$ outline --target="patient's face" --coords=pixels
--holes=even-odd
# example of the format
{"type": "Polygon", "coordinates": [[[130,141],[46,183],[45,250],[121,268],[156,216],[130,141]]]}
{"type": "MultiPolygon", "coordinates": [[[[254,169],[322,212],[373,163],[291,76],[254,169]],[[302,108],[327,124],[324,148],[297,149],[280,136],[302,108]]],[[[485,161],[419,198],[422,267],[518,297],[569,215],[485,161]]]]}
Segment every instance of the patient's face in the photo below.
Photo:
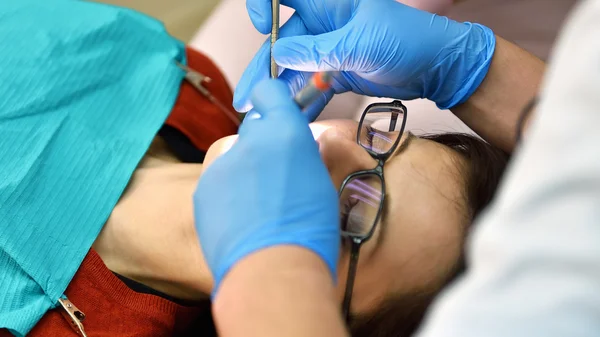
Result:
{"type": "MultiPolygon", "coordinates": [[[[463,243],[463,235],[468,219],[466,203],[464,199],[464,185],[457,165],[463,165],[462,159],[450,149],[432,141],[409,136],[405,133],[400,143],[405,145],[385,162],[384,169],[386,192],[385,215],[378,225],[371,239],[363,244],[361,248],[352,301],[352,312],[359,313],[374,309],[387,297],[434,289],[440,286],[456,263],[463,243]]],[[[333,120],[311,124],[323,159],[338,190],[345,178],[351,173],[376,167],[377,163],[356,141],[357,123],[352,121],[333,120]]],[[[346,282],[349,259],[349,244],[345,241],[339,264],[338,290],[341,302],[346,282]]],[[[231,138],[216,142],[209,151],[205,164],[209,165],[216,155],[224,152],[233,143],[231,138]]]]}

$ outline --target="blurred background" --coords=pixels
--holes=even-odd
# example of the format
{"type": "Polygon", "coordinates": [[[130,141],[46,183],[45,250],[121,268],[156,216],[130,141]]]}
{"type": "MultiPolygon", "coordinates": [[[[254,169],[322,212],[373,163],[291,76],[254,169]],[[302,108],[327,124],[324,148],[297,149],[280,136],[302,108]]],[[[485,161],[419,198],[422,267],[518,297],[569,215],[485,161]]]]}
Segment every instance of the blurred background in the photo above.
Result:
{"type": "MultiPolygon", "coordinates": [[[[156,18],[164,22],[169,32],[174,36],[183,41],[188,42],[194,35],[194,34],[214,9],[221,0],[122,0],[96,0],[98,2],[122,6],[132,8],[138,10],[156,18]]],[[[244,6],[244,1],[239,2],[244,6]]]]}

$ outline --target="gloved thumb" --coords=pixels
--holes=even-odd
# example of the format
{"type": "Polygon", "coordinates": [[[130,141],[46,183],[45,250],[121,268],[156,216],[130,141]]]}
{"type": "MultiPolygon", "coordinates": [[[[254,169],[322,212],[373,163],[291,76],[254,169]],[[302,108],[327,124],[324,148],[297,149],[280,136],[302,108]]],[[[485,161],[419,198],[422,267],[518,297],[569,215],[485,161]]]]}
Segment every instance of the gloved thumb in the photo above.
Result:
{"type": "Polygon", "coordinates": [[[281,80],[266,79],[260,82],[256,85],[252,93],[251,102],[254,107],[246,116],[239,131],[240,139],[245,137],[253,131],[260,132],[268,132],[262,136],[267,136],[280,130],[268,128],[279,128],[278,124],[293,124],[301,118],[307,123],[306,118],[302,116],[300,109],[293,100],[289,87],[281,80]]]}
{"type": "Polygon", "coordinates": [[[239,140],[242,142],[253,140],[263,145],[280,147],[294,139],[294,142],[306,139],[314,140],[308,124],[308,120],[294,101],[289,88],[284,81],[269,79],[259,82],[256,86],[253,92],[251,99],[254,109],[249,112],[241,126],[239,132],[239,140]]]}
{"type": "Polygon", "coordinates": [[[255,111],[261,115],[261,119],[284,119],[295,118],[296,116],[301,114],[300,109],[293,100],[289,86],[282,80],[272,80],[270,79],[259,82],[253,91],[251,99],[255,111]]]}
{"type": "Polygon", "coordinates": [[[299,71],[313,72],[322,71],[361,71],[361,69],[355,69],[354,64],[361,64],[354,59],[356,47],[360,42],[357,34],[353,34],[348,25],[338,30],[314,36],[307,35],[281,38],[275,45],[273,49],[273,55],[278,65],[282,67],[299,71]]]}

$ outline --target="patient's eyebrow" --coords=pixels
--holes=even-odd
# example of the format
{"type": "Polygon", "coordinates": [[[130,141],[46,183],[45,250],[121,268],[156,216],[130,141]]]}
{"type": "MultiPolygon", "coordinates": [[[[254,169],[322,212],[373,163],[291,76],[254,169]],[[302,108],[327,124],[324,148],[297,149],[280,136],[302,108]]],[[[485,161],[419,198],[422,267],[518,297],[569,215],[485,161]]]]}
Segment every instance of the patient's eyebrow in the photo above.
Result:
{"type": "MultiPolygon", "coordinates": [[[[377,226],[381,228],[375,229],[379,232],[376,239],[375,246],[373,253],[374,255],[378,250],[381,245],[382,247],[383,237],[386,235],[388,227],[388,218],[390,202],[391,197],[389,191],[392,189],[388,189],[386,185],[386,191],[382,213],[378,222],[377,226]]],[[[397,149],[396,148],[390,157],[389,157],[388,161],[400,154],[407,149],[413,140],[417,138],[413,133],[407,131],[407,135],[404,141],[401,142],[397,149]]]]}
{"type": "Polygon", "coordinates": [[[404,141],[401,142],[397,149],[396,148],[388,160],[389,160],[393,157],[405,151],[413,140],[413,139],[417,138],[412,132],[408,131],[407,130],[407,135],[404,141]]]}

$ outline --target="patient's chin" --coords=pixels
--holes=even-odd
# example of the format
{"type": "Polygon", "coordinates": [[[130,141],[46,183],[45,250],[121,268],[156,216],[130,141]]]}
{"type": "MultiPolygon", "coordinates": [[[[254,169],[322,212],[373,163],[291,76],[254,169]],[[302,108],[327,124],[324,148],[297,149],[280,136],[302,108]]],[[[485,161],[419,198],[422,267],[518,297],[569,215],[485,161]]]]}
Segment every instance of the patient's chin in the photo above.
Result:
{"type": "Polygon", "coordinates": [[[233,136],[228,136],[220,139],[213,143],[208,150],[206,154],[205,159],[203,163],[203,170],[205,170],[219,157],[229,151],[238,139],[238,135],[231,135],[233,136]]]}

